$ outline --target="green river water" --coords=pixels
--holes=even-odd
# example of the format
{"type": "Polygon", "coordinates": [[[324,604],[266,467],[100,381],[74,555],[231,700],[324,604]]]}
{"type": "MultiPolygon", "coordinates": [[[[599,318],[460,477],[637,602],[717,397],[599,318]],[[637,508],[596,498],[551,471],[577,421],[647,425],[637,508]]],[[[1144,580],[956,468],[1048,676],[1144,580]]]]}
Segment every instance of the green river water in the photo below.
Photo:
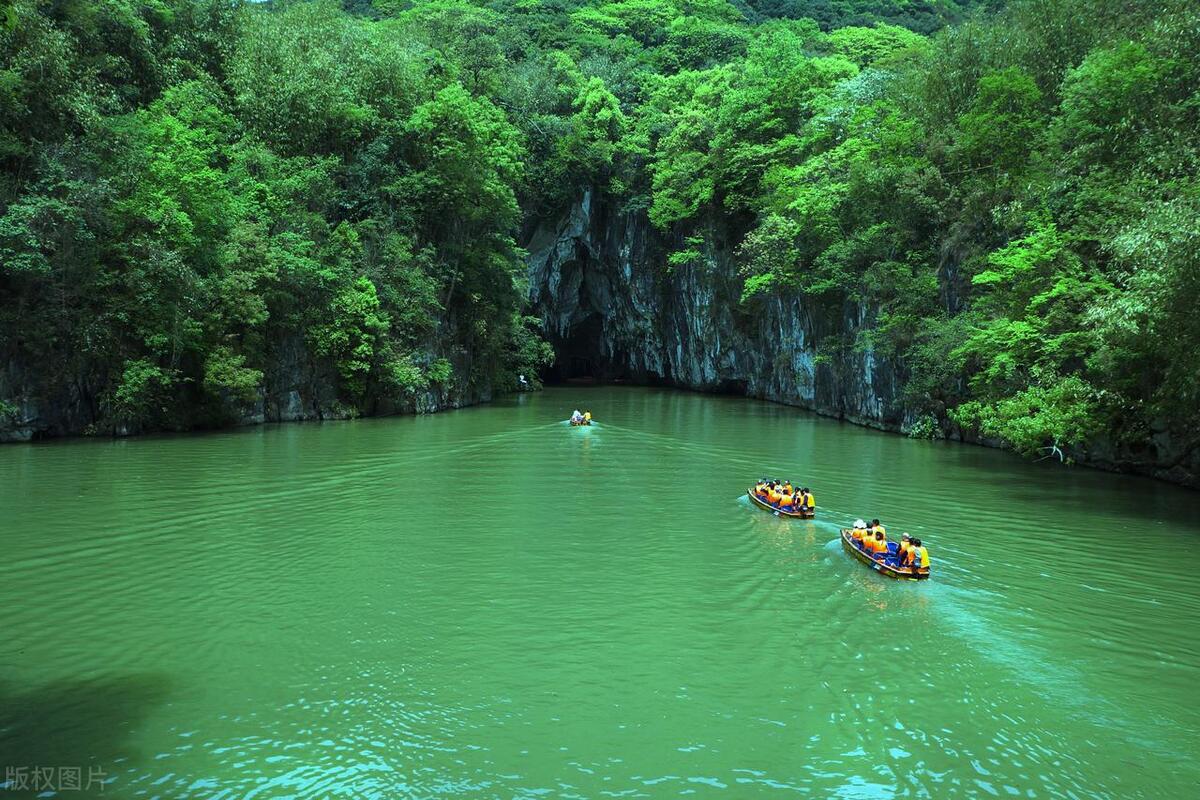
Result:
{"type": "Polygon", "coordinates": [[[79,767],[87,790],[53,785],[43,796],[133,798],[322,798],[889,797],[1188,798],[1200,787],[1200,495],[1150,481],[1021,460],[986,448],[908,440],[757,401],[658,390],[562,388],[435,416],[265,427],[205,435],[0,447],[0,787],[0,798],[32,795],[33,768],[79,767]],[[879,516],[894,536],[907,530],[927,540],[934,577],[924,584],[890,582],[843,553],[836,532],[856,516],[879,516]],[[764,473],[809,484],[820,508],[815,522],[782,520],[747,504],[744,488],[764,473]],[[574,406],[593,410],[598,426],[573,430],[562,422],[574,406]]]}

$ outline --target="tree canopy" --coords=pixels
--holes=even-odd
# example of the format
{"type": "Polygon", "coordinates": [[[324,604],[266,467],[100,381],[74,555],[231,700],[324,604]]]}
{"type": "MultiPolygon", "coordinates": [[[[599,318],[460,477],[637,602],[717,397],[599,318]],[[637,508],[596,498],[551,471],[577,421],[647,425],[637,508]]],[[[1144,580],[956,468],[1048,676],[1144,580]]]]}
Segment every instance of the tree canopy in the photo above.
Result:
{"type": "Polygon", "coordinates": [[[170,426],[253,399],[267,367],[296,345],[331,365],[346,404],[412,396],[432,386],[508,385],[550,357],[525,309],[520,227],[560,211],[587,187],[644,214],[676,248],[662,264],[665,272],[697,261],[713,218],[732,220],[742,313],[753,316],[768,298],[792,295],[831,309],[858,303],[869,319],[822,347],[876,350],[905,365],[905,410],[943,428],[958,425],[1027,452],[1084,445],[1101,435],[1126,443],[1147,442],[1154,432],[1200,430],[1200,330],[1190,308],[1199,295],[1200,10],[1184,0],[1020,0],[1008,4],[959,0],[405,0],[232,3],[221,0],[103,1],[49,4],[11,0],[0,18],[0,357],[33,365],[47,396],[70,384],[99,426],[170,426]]]}

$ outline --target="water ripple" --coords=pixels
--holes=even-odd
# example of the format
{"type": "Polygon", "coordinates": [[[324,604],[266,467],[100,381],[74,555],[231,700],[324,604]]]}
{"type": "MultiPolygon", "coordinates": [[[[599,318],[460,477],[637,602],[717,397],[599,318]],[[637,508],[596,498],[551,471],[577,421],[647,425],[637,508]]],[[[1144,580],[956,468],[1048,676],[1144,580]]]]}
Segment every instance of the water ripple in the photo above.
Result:
{"type": "Polygon", "coordinates": [[[893,797],[1063,796],[1127,798],[1184,796],[1199,782],[1200,712],[1193,701],[1200,670],[1200,585],[1178,552],[1200,529],[1193,494],[1149,482],[1031,464],[982,448],[909,441],[763,403],[655,390],[604,389],[585,396],[599,424],[582,430],[561,424],[579,397],[562,389],[437,416],[276,427],[206,436],[0,448],[3,560],[0,564],[0,754],[104,766],[114,796],[219,798],[570,797],[748,796],[893,797]],[[935,580],[919,585],[888,582],[843,553],[837,531],[861,515],[925,538],[935,559],[935,580]],[[812,485],[821,511],[814,522],[776,518],[747,502],[743,488],[765,472],[812,485]]]}

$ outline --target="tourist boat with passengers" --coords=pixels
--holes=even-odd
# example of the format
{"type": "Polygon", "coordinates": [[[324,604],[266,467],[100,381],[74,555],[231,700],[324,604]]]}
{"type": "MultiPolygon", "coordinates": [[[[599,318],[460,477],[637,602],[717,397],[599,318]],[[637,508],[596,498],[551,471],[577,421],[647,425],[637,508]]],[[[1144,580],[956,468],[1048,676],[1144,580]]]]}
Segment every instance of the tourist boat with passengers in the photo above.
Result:
{"type": "MultiPolygon", "coordinates": [[[[850,529],[841,529],[841,534],[843,546],[850,554],[879,573],[888,577],[899,580],[927,580],[930,576],[930,568],[899,567],[862,550],[852,537],[850,529]]],[[[889,555],[895,552],[898,545],[894,542],[888,542],[889,555]]]]}
{"type": "Polygon", "coordinates": [[[815,509],[810,509],[806,511],[800,510],[786,510],[773,505],[766,499],[755,494],[753,487],[747,489],[747,494],[755,504],[779,516],[802,519],[813,519],[815,516],[815,509]]]}

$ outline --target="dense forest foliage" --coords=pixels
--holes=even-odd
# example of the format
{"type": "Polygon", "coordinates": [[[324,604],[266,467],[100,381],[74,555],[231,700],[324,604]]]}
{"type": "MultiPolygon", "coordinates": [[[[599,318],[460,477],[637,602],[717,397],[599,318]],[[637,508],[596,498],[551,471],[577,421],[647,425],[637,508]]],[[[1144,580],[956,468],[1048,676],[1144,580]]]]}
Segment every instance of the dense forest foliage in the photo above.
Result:
{"type": "Polygon", "coordinates": [[[521,222],[557,213],[587,186],[648,217],[677,247],[661,266],[665,273],[702,258],[706,222],[720,215],[738,231],[743,313],[780,292],[821,304],[861,303],[873,310],[871,329],[820,343],[823,352],[868,347],[906,363],[905,402],[928,434],[952,422],[1028,452],[1079,445],[1103,433],[1121,443],[1147,441],[1155,431],[1200,431],[1200,318],[1190,308],[1200,295],[1200,8],[1186,0],[1025,0],[1011,3],[904,0],[466,0],[238,3],[227,0],[14,0],[0,45],[0,358],[36,366],[47,392],[67,381],[94,402],[97,425],[172,426],[182,395],[216,410],[255,395],[265,367],[291,338],[336,366],[340,393],[351,406],[368,396],[409,394],[451,381],[486,381],[502,388],[551,357],[522,306],[521,222]]]}

